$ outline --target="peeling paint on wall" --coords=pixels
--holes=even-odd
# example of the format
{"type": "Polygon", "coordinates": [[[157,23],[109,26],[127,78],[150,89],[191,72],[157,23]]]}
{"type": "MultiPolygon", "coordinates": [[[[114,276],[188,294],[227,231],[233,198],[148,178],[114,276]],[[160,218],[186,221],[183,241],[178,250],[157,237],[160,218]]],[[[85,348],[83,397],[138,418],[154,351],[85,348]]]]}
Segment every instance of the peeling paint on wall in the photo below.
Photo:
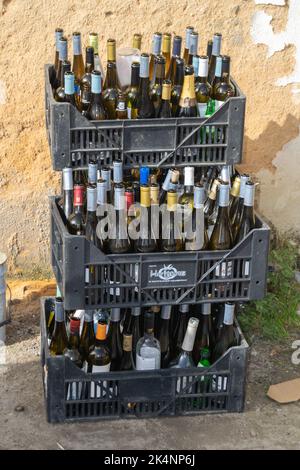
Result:
{"type": "MultiPolygon", "coordinates": [[[[271,57],[276,52],[284,50],[289,45],[295,45],[295,64],[293,72],[289,75],[279,78],[275,83],[279,86],[285,86],[294,83],[300,83],[300,10],[300,0],[290,0],[288,7],[289,8],[286,29],[279,33],[275,34],[271,25],[273,17],[264,11],[259,11],[255,12],[252,18],[252,23],[250,32],[253,41],[257,44],[264,44],[268,46],[267,58],[271,57]]],[[[294,93],[299,93],[300,91],[298,87],[293,90],[294,93]]],[[[278,5],[278,2],[270,1],[271,4],[278,5]]]]}

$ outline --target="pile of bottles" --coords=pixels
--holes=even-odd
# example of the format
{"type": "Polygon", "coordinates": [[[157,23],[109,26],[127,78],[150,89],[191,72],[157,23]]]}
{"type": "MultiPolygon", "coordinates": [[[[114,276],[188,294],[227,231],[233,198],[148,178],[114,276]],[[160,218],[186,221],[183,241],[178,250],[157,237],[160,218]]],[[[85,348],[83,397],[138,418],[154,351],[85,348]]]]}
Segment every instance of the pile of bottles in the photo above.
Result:
{"type": "Polygon", "coordinates": [[[113,371],[144,370],[149,369],[174,368],[208,367],[220,358],[230,347],[238,345],[238,338],[234,324],[235,304],[231,303],[192,305],[184,304],[177,307],[167,305],[142,308],[123,309],[119,308],[65,312],[62,298],[56,298],[48,319],[48,337],[50,354],[54,356],[59,355],[65,355],[78,367],[92,373],[113,371]]]}
{"type": "Polygon", "coordinates": [[[149,252],[162,251],[167,252],[209,250],[228,250],[241,241],[255,226],[255,217],[253,208],[255,185],[247,174],[238,175],[231,166],[197,168],[186,166],[183,171],[173,168],[168,170],[154,169],[147,167],[123,171],[121,160],[113,162],[113,177],[110,168],[98,168],[98,163],[89,163],[88,171],[74,171],[68,167],[63,170],[63,197],[59,203],[63,217],[70,233],[76,235],[83,235],[105,253],[149,252]]]}
{"type": "Polygon", "coordinates": [[[131,53],[131,83],[124,86],[125,78],[125,69],[117,61],[116,41],[112,38],[107,40],[107,70],[105,76],[98,49],[98,35],[94,33],[89,34],[89,44],[86,48],[86,59],[84,64],[81,41],[81,33],[73,32],[73,64],[68,59],[68,41],[63,35],[63,30],[59,28],[55,31],[56,43],[54,74],[51,80],[55,99],[60,102],[70,102],[85,116],[91,120],[118,119],[137,119],[183,117],[209,117],[229,98],[236,95],[236,89],[230,77],[230,56],[221,54],[222,35],[218,33],[214,34],[213,39],[208,41],[205,55],[198,55],[199,34],[193,27],[187,27],[185,34],[185,47],[182,57],[182,37],[177,35],[172,38],[171,34],[157,32],[153,35],[151,53],[142,52],[142,35],[134,34],[132,48],[126,48],[127,61],[131,53]]]}

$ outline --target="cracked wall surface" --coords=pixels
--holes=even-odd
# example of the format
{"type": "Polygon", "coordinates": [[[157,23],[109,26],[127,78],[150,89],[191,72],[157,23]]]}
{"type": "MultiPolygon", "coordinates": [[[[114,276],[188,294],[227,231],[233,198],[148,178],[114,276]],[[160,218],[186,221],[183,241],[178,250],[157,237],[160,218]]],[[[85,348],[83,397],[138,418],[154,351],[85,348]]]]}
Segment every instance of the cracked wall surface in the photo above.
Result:
{"type": "Polygon", "coordinates": [[[105,59],[105,42],[108,37],[116,37],[119,46],[130,44],[133,32],[144,32],[143,42],[149,46],[152,33],[157,30],[183,34],[186,25],[191,24],[200,32],[200,52],[205,52],[207,39],[217,30],[223,33],[223,52],[232,56],[232,73],[247,97],[247,103],[243,169],[255,173],[260,180],[257,202],[260,210],[280,231],[295,232],[300,231],[300,213],[298,206],[300,191],[299,183],[300,123],[300,0],[260,1],[256,0],[157,0],[152,2],[145,0],[85,0],[67,0],[63,2],[56,0],[0,0],[0,249],[10,256],[11,269],[34,263],[47,263],[49,248],[49,227],[48,196],[59,190],[59,176],[52,171],[44,124],[44,87],[43,64],[53,60],[55,26],[63,27],[70,38],[72,31],[80,29],[85,39],[91,30],[99,32],[101,56],[105,59]]]}

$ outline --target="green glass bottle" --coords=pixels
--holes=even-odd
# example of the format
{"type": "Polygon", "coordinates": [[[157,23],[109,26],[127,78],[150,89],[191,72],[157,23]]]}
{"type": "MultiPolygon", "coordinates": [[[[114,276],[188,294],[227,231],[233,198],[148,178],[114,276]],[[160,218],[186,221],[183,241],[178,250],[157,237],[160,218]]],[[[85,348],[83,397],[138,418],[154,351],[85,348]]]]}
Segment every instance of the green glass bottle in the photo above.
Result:
{"type": "Polygon", "coordinates": [[[223,326],[221,330],[219,338],[216,343],[213,351],[212,358],[212,362],[214,362],[220,358],[229,348],[237,344],[236,339],[234,333],[234,328],[233,324],[234,322],[234,318],[235,304],[226,301],[225,306],[224,317],[223,322],[223,326]]]}
{"type": "Polygon", "coordinates": [[[138,100],[139,86],[140,62],[133,62],[131,66],[131,85],[127,88],[126,92],[127,98],[127,119],[136,119],[138,112],[138,100]]]}
{"type": "Polygon", "coordinates": [[[238,243],[244,239],[249,232],[255,228],[255,217],[253,207],[254,209],[254,203],[255,187],[254,182],[248,181],[245,186],[244,204],[243,211],[239,225],[236,231],[235,243],[238,243]]]}
{"type": "Polygon", "coordinates": [[[140,57],[140,81],[138,97],[138,106],[137,119],[147,119],[155,117],[155,111],[153,103],[149,95],[149,54],[142,53],[140,57]]]}
{"type": "Polygon", "coordinates": [[[90,120],[103,120],[107,118],[107,114],[105,108],[102,95],[102,84],[101,75],[99,71],[93,71],[91,75],[91,99],[89,107],[87,111],[87,115],[90,120]]]}
{"type": "Polygon", "coordinates": [[[176,115],[179,117],[197,117],[197,105],[195,91],[194,70],[192,66],[185,66],[185,73],[183,86],[176,115]]]}
{"type": "Polygon", "coordinates": [[[239,225],[240,227],[241,220],[243,213],[244,204],[245,188],[247,181],[249,181],[250,177],[248,174],[244,174],[240,175],[240,183],[239,198],[238,203],[234,211],[232,211],[231,216],[232,229],[233,235],[233,239],[237,238],[236,237],[237,232],[239,225]]]}
{"type": "Polygon", "coordinates": [[[190,36],[194,29],[194,27],[190,26],[188,26],[185,31],[185,42],[184,57],[184,61],[187,66],[188,63],[189,56],[190,42],[190,36]]]}
{"type": "Polygon", "coordinates": [[[214,95],[216,106],[216,110],[229,98],[235,96],[235,91],[233,86],[230,81],[230,56],[222,56],[222,75],[221,80],[219,84],[215,86],[214,95]]]}
{"type": "Polygon", "coordinates": [[[157,117],[160,118],[168,118],[172,117],[171,102],[170,103],[171,95],[171,81],[169,80],[164,80],[162,86],[162,91],[161,102],[157,117]]]}
{"type": "Polygon", "coordinates": [[[65,323],[65,315],[63,302],[61,298],[55,298],[55,322],[54,329],[51,340],[49,348],[50,354],[51,356],[62,355],[66,349],[68,345],[68,340],[66,328],[65,323]]]}
{"type": "Polygon", "coordinates": [[[212,53],[209,65],[208,78],[209,83],[212,84],[212,83],[214,79],[216,66],[216,58],[221,55],[220,54],[221,48],[222,35],[218,33],[215,33],[213,39],[212,53]]]}
{"type": "Polygon", "coordinates": [[[211,93],[211,87],[207,80],[208,70],[208,56],[200,56],[199,59],[198,78],[197,76],[195,88],[197,102],[198,114],[200,117],[204,118],[206,115],[207,106],[210,99],[211,93]]]}
{"type": "Polygon", "coordinates": [[[55,96],[54,96],[56,101],[61,102],[65,102],[65,73],[71,71],[71,62],[66,60],[62,62],[61,75],[61,81],[60,79],[61,86],[60,86],[56,89],[55,96]]]}
{"type": "Polygon", "coordinates": [[[55,31],[55,57],[54,64],[55,74],[56,74],[58,70],[59,60],[59,41],[63,36],[63,29],[59,28],[56,28],[55,31]]]}
{"type": "Polygon", "coordinates": [[[193,351],[193,357],[195,364],[198,364],[201,359],[203,349],[209,350],[210,353],[212,353],[215,344],[215,340],[212,322],[211,313],[211,304],[207,303],[206,304],[202,304],[199,324],[196,335],[193,351]]]}
{"type": "Polygon", "coordinates": [[[180,99],[184,80],[184,60],[181,58],[177,58],[175,62],[176,64],[175,71],[175,75],[172,88],[171,95],[172,115],[176,117],[180,99]]]}
{"type": "Polygon", "coordinates": [[[151,208],[150,191],[150,187],[147,185],[142,185],[140,188],[141,205],[140,210],[140,225],[139,236],[137,240],[135,240],[135,249],[137,252],[146,253],[152,252],[157,250],[157,241],[153,234],[152,227],[151,208]]]}
{"type": "Polygon", "coordinates": [[[161,54],[165,59],[165,74],[166,78],[168,76],[171,62],[171,34],[169,33],[164,33],[162,39],[161,54]]]}
{"type": "Polygon", "coordinates": [[[117,86],[117,77],[116,62],[108,62],[107,64],[106,87],[103,95],[104,103],[107,113],[109,119],[116,119],[116,111],[118,99],[119,90],[117,86]]]}
{"type": "Polygon", "coordinates": [[[155,72],[154,81],[150,88],[150,98],[153,104],[155,112],[155,117],[157,117],[161,105],[162,93],[162,85],[165,78],[165,70],[166,60],[164,56],[160,55],[155,57],[155,72]]]}

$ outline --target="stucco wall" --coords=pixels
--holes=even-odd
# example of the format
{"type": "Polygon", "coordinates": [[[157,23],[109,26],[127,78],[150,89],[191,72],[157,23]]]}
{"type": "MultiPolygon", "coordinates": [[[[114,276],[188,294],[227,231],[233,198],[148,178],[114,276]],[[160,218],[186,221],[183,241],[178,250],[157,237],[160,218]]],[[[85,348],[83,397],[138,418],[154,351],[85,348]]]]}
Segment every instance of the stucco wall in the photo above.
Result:
{"type": "Polygon", "coordinates": [[[119,46],[130,43],[133,32],[143,32],[143,44],[150,44],[151,33],[157,30],[183,34],[186,25],[191,24],[199,31],[201,52],[205,50],[207,40],[216,30],[223,33],[223,51],[232,56],[232,73],[247,97],[246,133],[243,169],[255,173],[260,181],[257,202],[262,213],[281,231],[296,232],[300,230],[299,198],[300,194],[300,133],[300,0],[163,0],[87,0],[83,2],[79,0],[4,0],[0,1],[0,229],[0,249],[10,254],[10,266],[47,262],[49,237],[48,195],[58,189],[58,176],[52,171],[44,126],[43,64],[53,60],[53,33],[56,26],[63,27],[70,37],[73,30],[81,30],[84,39],[92,29],[100,34],[100,52],[105,59],[105,40],[110,36],[116,38],[119,46]]]}

